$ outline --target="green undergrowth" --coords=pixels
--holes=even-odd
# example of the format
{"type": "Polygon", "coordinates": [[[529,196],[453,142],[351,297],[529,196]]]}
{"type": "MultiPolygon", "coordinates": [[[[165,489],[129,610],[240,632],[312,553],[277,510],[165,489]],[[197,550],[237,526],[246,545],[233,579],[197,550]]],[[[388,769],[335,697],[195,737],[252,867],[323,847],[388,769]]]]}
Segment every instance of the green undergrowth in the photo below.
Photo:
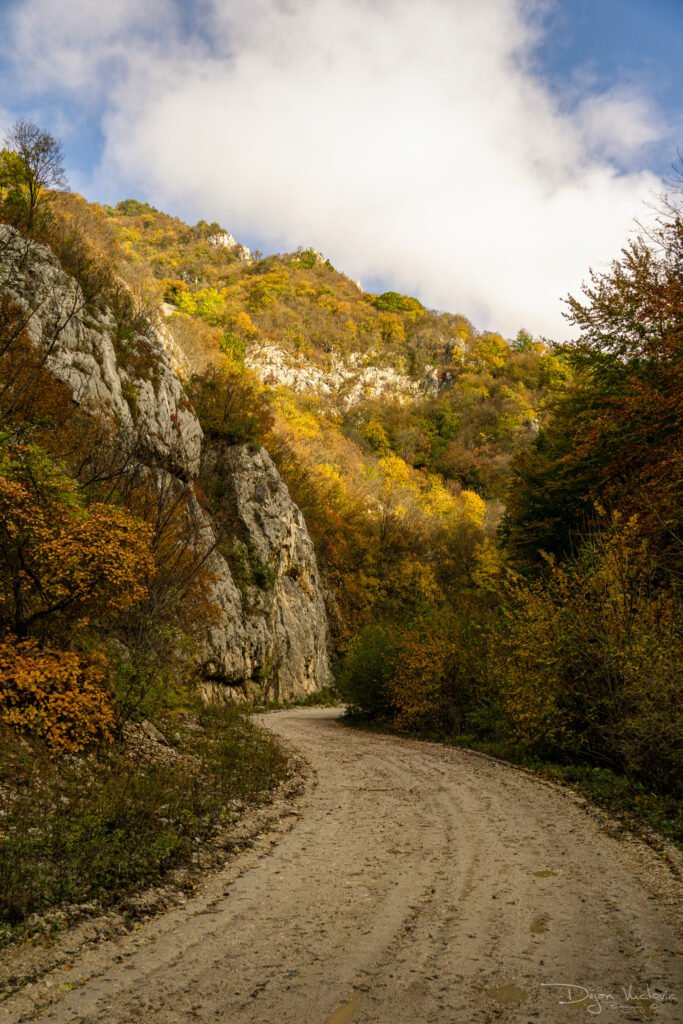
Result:
{"type": "Polygon", "coordinates": [[[60,755],[7,731],[0,734],[0,943],[40,928],[40,915],[63,907],[71,920],[83,903],[96,911],[119,907],[126,897],[167,878],[174,869],[190,867],[218,831],[237,819],[245,807],[266,801],[274,787],[289,774],[288,761],[277,740],[249,720],[246,714],[235,707],[195,705],[160,723],[169,745],[149,743],[138,749],[122,742],[87,756],[60,755]]]}
{"type": "Polygon", "coordinates": [[[390,725],[371,722],[359,716],[346,714],[344,721],[350,726],[477,751],[524,768],[540,776],[571,788],[619,819],[626,828],[650,842],[653,837],[647,833],[652,830],[683,850],[683,800],[671,795],[654,792],[638,780],[617,773],[609,769],[579,764],[559,764],[530,757],[510,744],[496,740],[484,740],[465,735],[455,738],[441,734],[413,733],[398,730],[390,725]]]}

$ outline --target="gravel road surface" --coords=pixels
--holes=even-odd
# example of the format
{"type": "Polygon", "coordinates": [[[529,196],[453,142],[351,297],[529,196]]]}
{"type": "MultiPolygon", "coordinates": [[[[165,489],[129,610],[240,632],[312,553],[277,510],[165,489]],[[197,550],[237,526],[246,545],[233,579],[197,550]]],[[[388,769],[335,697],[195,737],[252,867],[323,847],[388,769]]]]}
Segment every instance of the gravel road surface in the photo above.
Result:
{"type": "Polygon", "coordinates": [[[683,1022],[683,949],[680,884],[660,856],[633,838],[611,835],[603,817],[572,795],[512,767],[474,753],[348,729],[329,710],[296,710],[268,714],[261,721],[302,753],[313,769],[311,782],[292,815],[272,834],[223,872],[208,879],[199,896],[125,936],[81,953],[68,970],[55,971],[39,990],[13,996],[0,1010],[0,1022],[41,1019],[54,1024],[387,1024],[486,1024],[500,1021],[530,1024],[584,1020],[683,1022]]]}

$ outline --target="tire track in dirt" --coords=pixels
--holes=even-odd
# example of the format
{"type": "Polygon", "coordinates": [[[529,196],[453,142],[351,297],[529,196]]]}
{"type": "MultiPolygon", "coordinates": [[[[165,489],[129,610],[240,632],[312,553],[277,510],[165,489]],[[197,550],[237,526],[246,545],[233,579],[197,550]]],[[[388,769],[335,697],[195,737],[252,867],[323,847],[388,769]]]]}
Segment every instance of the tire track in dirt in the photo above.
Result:
{"type": "Polygon", "coordinates": [[[293,827],[235,878],[235,868],[208,881],[202,896],[124,937],[83,955],[68,974],[57,972],[49,979],[53,1002],[36,1012],[25,994],[8,1000],[0,1011],[4,1024],[40,1019],[55,1024],[216,1024],[474,1024],[573,1021],[606,1013],[609,1020],[683,1021],[683,947],[680,887],[659,857],[643,843],[611,837],[580,799],[508,765],[469,752],[346,729],[330,711],[300,710],[267,714],[263,723],[298,749],[315,769],[318,785],[309,789],[293,827]]]}

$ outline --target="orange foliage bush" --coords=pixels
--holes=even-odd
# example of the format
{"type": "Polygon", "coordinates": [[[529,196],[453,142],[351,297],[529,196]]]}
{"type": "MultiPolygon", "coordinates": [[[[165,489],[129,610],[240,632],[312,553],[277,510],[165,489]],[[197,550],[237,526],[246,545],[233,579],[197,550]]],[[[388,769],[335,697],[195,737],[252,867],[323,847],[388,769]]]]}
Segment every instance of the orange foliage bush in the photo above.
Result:
{"type": "Polygon", "coordinates": [[[0,720],[13,727],[41,736],[53,747],[72,752],[78,752],[94,742],[110,739],[114,715],[110,697],[105,688],[106,680],[103,659],[92,657],[87,658],[77,653],[49,648],[41,649],[33,639],[16,642],[13,638],[0,644],[0,720]]]}
{"type": "Polygon", "coordinates": [[[75,622],[90,616],[115,616],[147,597],[147,585],[155,570],[150,527],[122,509],[101,503],[84,506],[76,485],[45,452],[31,445],[8,445],[4,459],[0,451],[0,626],[22,637],[47,624],[53,631],[60,624],[71,628],[75,622]]]}

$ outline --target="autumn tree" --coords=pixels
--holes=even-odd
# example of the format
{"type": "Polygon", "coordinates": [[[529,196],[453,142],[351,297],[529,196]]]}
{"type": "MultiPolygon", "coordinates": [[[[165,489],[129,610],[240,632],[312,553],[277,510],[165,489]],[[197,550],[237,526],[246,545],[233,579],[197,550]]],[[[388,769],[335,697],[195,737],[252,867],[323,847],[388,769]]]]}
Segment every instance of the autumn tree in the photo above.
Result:
{"type": "Polygon", "coordinates": [[[522,749],[548,758],[587,762],[635,776],[661,791],[681,792],[683,761],[683,681],[680,670],[683,653],[683,633],[680,596],[662,584],[662,570],[655,553],[642,536],[638,516],[626,520],[617,514],[606,518],[602,531],[589,538],[576,556],[560,564],[548,557],[546,576],[532,579],[517,577],[510,580],[505,607],[505,622],[492,643],[491,656],[500,684],[500,696],[510,738],[522,749]]]}
{"type": "Polygon", "coordinates": [[[41,225],[49,203],[55,192],[66,189],[67,185],[60,142],[29,119],[19,119],[11,128],[5,138],[5,148],[0,154],[0,193],[3,214],[15,225],[23,227],[29,236],[35,234],[41,225]]]}
{"type": "Polygon", "coordinates": [[[272,420],[263,387],[252,372],[238,365],[228,357],[217,356],[214,365],[201,374],[194,374],[189,382],[188,391],[206,436],[214,441],[223,441],[231,444],[245,442],[260,443],[270,428],[272,420]]]}
{"type": "Polygon", "coordinates": [[[86,506],[76,484],[51,457],[35,446],[4,441],[0,453],[0,631],[21,638],[49,631],[51,637],[89,619],[111,620],[145,598],[149,580],[154,574],[154,559],[150,549],[151,529],[124,509],[96,503],[86,506]]]}
{"type": "Polygon", "coordinates": [[[565,557],[589,528],[597,526],[595,504],[637,515],[642,529],[662,552],[669,551],[681,569],[681,474],[683,470],[683,222],[679,203],[674,202],[650,236],[642,235],[629,244],[607,272],[593,273],[581,299],[569,297],[567,317],[579,332],[578,339],[565,350],[574,372],[573,385],[556,401],[549,424],[539,434],[533,447],[518,458],[509,494],[505,531],[510,547],[523,562],[538,564],[540,550],[565,557]]]}
{"type": "Polygon", "coordinates": [[[681,585],[683,570],[683,224],[680,196],[668,200],[654,228],[632,240],[606,273],[592,273],[582,298],[569,297],[567,316],[580,335],[565,351],[574,373],[572,384],[555,402],[550,419],[531,448],[517,459],[503,530],[510,553],[525,573],[507,600],[508,626],[492,648],[501,681],[502,704],[515,742],[536,753],[605,766],[635,777],[664,792],[680,793],[681,764],[681,585]]]}

